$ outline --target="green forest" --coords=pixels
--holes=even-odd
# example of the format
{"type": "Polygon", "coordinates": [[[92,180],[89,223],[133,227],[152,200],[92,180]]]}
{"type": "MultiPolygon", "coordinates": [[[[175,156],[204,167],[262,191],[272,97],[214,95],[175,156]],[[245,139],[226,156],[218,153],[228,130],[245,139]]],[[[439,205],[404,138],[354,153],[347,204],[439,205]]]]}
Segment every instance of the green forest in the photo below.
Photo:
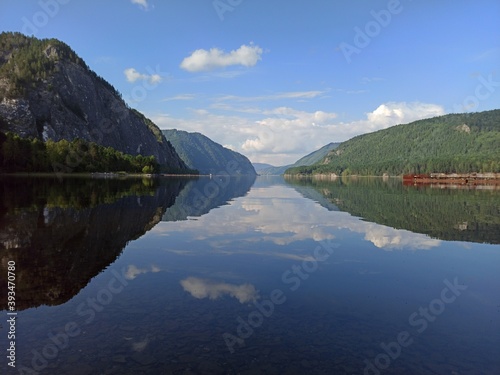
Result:
{"type": "Polygon", "coordinates": [[[104,147],[92,142],[88,142],[78,139],[72,141],[62,140],[55,142],[50,139],[46,142],[36,139],[28,139],[22,138],[15,134],[0,132],[0,173],[29,172],[83,173],[98,172],[117,172],[121,171],[132,173],[156,173],[160,171],[160,167],[156,160],[153,156],[144,156],[140,155],[134,156],[122,153],[110,147],[104,147]]]}
{"type": "Polygon", "coordinates": [[[70,61],[85,68],[93,77],[104,85],[112,92],[121,97],[121,95],[114,87],[101,77],[88,68],[85,62],[66,44],[56,39],[38,39],[34,37],[28,37],[20,33],[14,32],[4,32],[0,34],[0,51],[14,51],[11,55],[7,56],[0,55],[0,77],[8,80],[11,86],[0,86],[0,95],[9,98],[23,97],[27,93],[29,88],[35,87],[41,81],[48,79],[57,69],[57,61],[64,60],[70,61]],[[57,52],[52,54],[47,50],[50,46],[57,52]]]}
{"type": "Polygon", "coordinates": [[[358,136],[342,143],[337,149],[332,151],[320,162],[313,165],[288,169],[285,173],[303,175],[329,173],[340,175],[399,175],[409,173],[423,173],[442,172],[446,173],[491,172],[500,172],[500,109],[477,113],[453,114],[417,121],[409,124],[396,126],[375,132],[358,136]]]}

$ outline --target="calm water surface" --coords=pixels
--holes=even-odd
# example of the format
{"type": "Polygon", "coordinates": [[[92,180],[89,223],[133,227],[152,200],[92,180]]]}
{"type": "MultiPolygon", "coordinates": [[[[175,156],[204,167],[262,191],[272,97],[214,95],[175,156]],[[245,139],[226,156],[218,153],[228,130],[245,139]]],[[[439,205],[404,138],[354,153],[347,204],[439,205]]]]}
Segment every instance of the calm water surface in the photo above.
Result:
{"type": "MultiPolygon", "coordinates": [[[[500,191],[404,187],[396,180],[286,181],[280,178],[212,178],[197,179],[130,180],[78,179],[0,179],[0,296],[4,310],[7,305],[7,262],[16,262],[16,368],[8,367],[5,354],[0,360],[1,374],[478,374],[500,374],[500,191]]],[[[4,355],[9,347],[7,311],[1,310],[0,345],[4,355]]]]}

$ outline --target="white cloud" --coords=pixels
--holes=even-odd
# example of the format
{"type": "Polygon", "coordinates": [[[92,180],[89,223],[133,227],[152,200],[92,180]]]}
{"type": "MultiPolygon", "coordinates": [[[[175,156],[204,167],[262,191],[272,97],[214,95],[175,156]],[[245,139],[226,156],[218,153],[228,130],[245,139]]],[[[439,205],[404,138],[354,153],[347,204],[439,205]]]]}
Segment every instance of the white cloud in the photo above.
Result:
{"type": "Polygon", "coordinates": [[[132,68],[124,69],[124,73],[126,78],[128,82],[133,83],[139,80],[145,80],[152,84],[157,84],[161,82],[162,81],[162,77],[158,74],[151,74],[151,75],[139,73],[136,69],[132,68]]]}
{"type": "Polygon", "coordinates": [[[193,94],[180,94],[172,97],[168,97],[163,99],[162,101],[175,101],[180,100],[184,101],[185,100],[191,100],[195,99],[196,96],[193,94]]]}
{"type": "Polygon", "coordinates": [[[439,116],[445,114],[444,110],[440,105],[421,103],[416,102],[410,103],[404,103],[390,102],[381,105],[374,111],[367,114],[368,121],[382,128],[398,124],[408,123],[414,121],[424,118],[439,116]]]}
{"type": "Polygon", "coordinates": [[[254,133],[255,136],[244,141],[241,147],[244,152],[262,151],[272,153],[282,153],[293,152],[302,149],[306,139],[314,141],[315,135],[320,132],[319,128],[326,125],[338,115],[331,113],[321,111],[309,112],[295,110],[287,107],[280,107],[268,111],[264,111],[263,114],[274,116],[265,118],[257,122],[254,133]]]}
{"type": "Polygon", "coordinates": [[[209,50],[199,49],[195,51],[189,56],[183,59],[180,65],[181,68],[187,71],[192,72],[208,71],[220,68],[237,65],[248,67],[255,66],[261,58],[263,51],[260,47],[252,45],[242,45],[241,47],[228,53],[218,48],[213,48],[209,50]]]}
{"type": "Polygon", "coordinates": [[[284,99],[311,99],[316,98],[326,93],[326,91],[315,90],[317,91],[309,91],[289,92],[285,92],[268,95],[257,96],[249,97],[245,97],[229,95],[218,98],[217,101],[236,101],[240,102],[255,101],[264,101],[284,99]]]}
{"type": "Polygon", "coordinates": [[[125,274],[125,278],[129,280],[131,280],[135,279],[139,275],[151,272],[154,273],[162,271],[157,266],[153,265],[152,264],[150,268],[139,268],[135,265],[129,265],[125,274]]]}
{"type": "Polygon", "coordinates": [[[148,0],[131,0],[131,3],[138,5],[143,9],[145,10],[149,9],[149,7],[148,0]]]}
{"type": "MultiPolygon", "coordinates": [[[[434,104],[415,102],[389,102],[382,104],[367,114],[364,119],[348,122],[340,122],[336,113],[324,111],[304,111],[285,106],[268,109],[262,109],[257,106],[249,108],[232,107],[230,97],[226,97],[225,103],[218,100],[210,110],[202,109],[193,111],[193,117],[188,119],[178,119],[167,116],[151,116],[154,122],[162,128],[175,128],[184,130],[201,132],[220,144],[232,145],[232,149],[245,155],[255,162],[262,162],[274,165],[284,165],[293,163],[301,157],[317,149],[330,142],[340,142],[361,134],[375,131],[395,125],[446,114],[442,106],[434,104]],[[214,112],[226,111],[226,114],[218,114],[214,112]]],[[[241,100],[237,98],[233,101],[237,103],[241,100]]]]}
{"type": "Polygon", "coordinates": [[[225,283],[218,283],[211,280],[202,279],[194,277],[189,277],[180,281],[180,283],[184,290],[188,292],[195,298],[199,299],[208,298],[212,300],[216,300],[226,295],[236,298],[241,303],[254,302],[259,298],[258,293],[254,286],[251,284],[246,283],[241,285],[237,285],[225,283]]]}

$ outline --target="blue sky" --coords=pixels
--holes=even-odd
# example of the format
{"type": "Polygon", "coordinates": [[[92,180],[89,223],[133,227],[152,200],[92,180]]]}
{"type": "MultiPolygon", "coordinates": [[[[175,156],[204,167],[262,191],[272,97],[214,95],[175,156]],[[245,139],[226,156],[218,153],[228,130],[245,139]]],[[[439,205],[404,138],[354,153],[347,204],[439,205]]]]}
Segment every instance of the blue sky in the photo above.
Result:
{"type": "Polygon", "coordinates": [[[343,141],[356,135],[419,119],[449,113],[482,111],[500,107],[500,3],[496,0],[462,1],[441,0],[340,1],[198,0],[112,0],[108,1],[52,0],[28,1],[0,0],[0,31],[20,31],[41,38],[57,38],[69,44],[92,68],[120,91],[129,104],[151,118],[159,127],[201,132],[216,141],[246,155],[253,161],[281,165],[289,163],[331,141],[343,141]]]}

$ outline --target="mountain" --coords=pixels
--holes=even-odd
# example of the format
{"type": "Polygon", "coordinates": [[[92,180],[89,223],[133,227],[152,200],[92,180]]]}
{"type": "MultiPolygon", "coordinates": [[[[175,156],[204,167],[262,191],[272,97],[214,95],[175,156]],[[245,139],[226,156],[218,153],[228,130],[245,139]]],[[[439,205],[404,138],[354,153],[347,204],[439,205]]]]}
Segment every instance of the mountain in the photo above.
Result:
{"type": "Polygon", "coordinates": [[[153,156],[165,171],[184,171],[186,166],[155,124],[137,111],[129,108],[116,90],[107,82],[90,69],[82,59],[67,45],[55,39],[40,39],[25,36],[19,33],[0,33],[0,132],[13,132],[23,138],[33,138],[45,142],[49,140],[57,141],[78,139],[114,149],[129,155],[153,156]]]}
{"type": "Polygon", "coordinates": [[[287,169],[302,166],[308,166],[316,163],[320,161],[332,150],[338,147],[340,143],[336,143],[332,142],[309,154],[303,157],[297,161],[293,164],[284,166],[276,167],[271,166],[271,167],[260,170],[259,173],[261,175],[280,175],[284,174],[287,169]]]}
{"type": "Polygon", "coordinates": [[[257,173],[258,173],[263,170],[265,170],[269,168],[276,168],[273,165],[265,163],[252,163],[253,166],[257,173]]]}
{"type": "Polygon", "coordinates": [[[407,173],[456,172],[466,173],[471,172],[500,172],[500,109],[476,113],[451,114],[413,122],[409,124],[394,126],[390,128],[358,136],[340,144],[336,150],[330,152],[319,162],[310,166],[290,168],[285,174],[296,175],[327,174],[346,175],[354,174],[365,175],[399,175],[407,173]]]}
{"type": "Polygon", "coordinates": [[[250,161],[244,156],[236,152],[226,148],[203,135],[199,133],[191,133],[175,129],[169,130],[162,130],[163,134],[171,143],[184,162],[189,168],[198,170],[202,174],[219,174],[242,175],[256,175],[255,170],[250,161]]]}

